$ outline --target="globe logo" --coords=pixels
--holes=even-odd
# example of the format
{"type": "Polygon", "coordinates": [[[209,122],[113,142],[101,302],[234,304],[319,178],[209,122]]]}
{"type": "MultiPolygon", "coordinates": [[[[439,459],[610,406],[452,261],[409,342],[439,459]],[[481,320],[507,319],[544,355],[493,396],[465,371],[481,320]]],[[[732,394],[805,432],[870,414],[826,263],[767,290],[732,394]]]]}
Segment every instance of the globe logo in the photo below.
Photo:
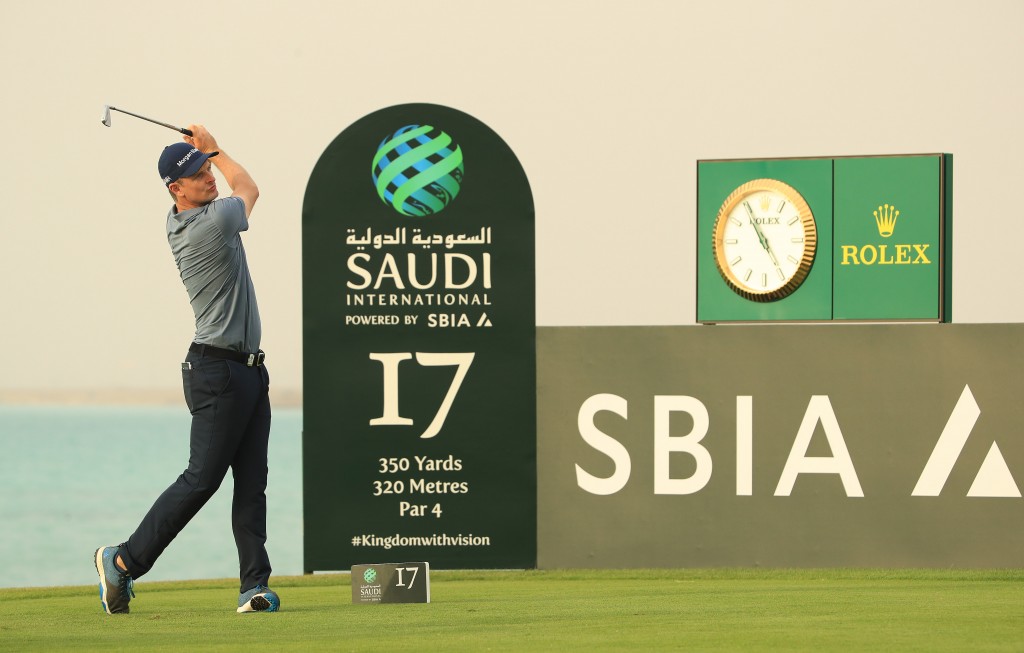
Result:
{"type": "Polygon", "coordinates": [[[447,207],[459,192],[464,174],[463,156],[461,149],[448,134],[429,125],[408,125],[385,137],[381,142],[373,159],[372,172],[373,183],[381,200],[403,215],[419,217],[435,214],[447,207]]]}
{"type": "Polygon", "coordinates": [[[370,569],[365,570],[363,576],[365,583],[372,583],[376,580],[377,576],[377,572],[372,568],[368,568],[370,569]]]}

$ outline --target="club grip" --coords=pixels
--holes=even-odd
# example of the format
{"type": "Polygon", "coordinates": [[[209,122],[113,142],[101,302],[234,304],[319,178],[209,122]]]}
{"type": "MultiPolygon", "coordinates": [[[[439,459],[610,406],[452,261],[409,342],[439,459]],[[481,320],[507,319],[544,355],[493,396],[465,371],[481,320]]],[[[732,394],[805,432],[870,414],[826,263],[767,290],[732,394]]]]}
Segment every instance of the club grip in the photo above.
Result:
{"type": "Polygon", "coordinates": [[[192,131],[186,128],[180,128],[180,132],[185,135],[187,136],[191,136],[193,135],[192,131]]]}

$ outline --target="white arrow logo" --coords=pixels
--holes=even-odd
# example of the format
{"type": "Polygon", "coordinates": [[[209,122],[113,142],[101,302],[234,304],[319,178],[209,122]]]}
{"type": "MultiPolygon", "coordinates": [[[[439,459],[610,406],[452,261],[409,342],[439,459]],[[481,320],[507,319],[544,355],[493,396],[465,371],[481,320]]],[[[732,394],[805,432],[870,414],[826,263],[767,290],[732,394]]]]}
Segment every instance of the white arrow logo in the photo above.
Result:
{"type": "MultiPolygon", "coordinates": [[[[911,496],[938,496],[949,476],[962,451],[981,412],[969,387],[966,385],[913,491],[911,496]]],[[[971,497],[1018,497],[1022,496],[997,445],[993,443],[967,495],[971,497]]]]}

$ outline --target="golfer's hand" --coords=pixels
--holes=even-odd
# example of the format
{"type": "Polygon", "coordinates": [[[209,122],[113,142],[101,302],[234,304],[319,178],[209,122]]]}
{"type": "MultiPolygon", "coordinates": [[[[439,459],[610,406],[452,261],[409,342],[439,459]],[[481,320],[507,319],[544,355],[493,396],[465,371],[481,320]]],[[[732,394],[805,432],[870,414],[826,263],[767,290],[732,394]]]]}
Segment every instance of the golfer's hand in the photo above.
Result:
{"type": "Polygon", "coordinates": [[[184,136],[183,140],[205,153],[219,150],[218,144],[214,138],[203,125],[190,124],[187,128],[192,132],[192,136],[184,136]]]}

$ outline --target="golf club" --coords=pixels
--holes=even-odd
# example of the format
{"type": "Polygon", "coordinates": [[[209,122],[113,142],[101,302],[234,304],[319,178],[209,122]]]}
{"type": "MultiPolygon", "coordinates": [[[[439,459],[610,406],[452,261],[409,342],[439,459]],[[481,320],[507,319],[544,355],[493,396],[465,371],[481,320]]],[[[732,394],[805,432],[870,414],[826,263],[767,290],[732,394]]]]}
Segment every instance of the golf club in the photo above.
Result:
{"type": "Polygon", "coordinates": [[[108,105],[104,106],[104,116],[101,122],[107,127],[111,127],[111,118],[110,114],[111,110],[120,112],[179,132],[188,136],[193,136],[190,130],[155,120],[121,109],[108,105]]]}

